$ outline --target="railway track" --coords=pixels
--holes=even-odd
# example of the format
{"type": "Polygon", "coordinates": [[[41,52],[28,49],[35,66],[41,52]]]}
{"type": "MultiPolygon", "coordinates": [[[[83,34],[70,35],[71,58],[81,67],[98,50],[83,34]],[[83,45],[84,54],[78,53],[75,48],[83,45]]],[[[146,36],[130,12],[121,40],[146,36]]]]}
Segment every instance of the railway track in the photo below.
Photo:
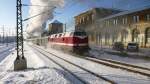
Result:
{"type": "Polygon", "coordinates": [[[7,52],[7,51],[12,49],[12,47],[9,48],[2,51],[0,51],[0,54],[7,52]]]}
{"type": "Polygon", "coordinates": [[[0,47],[0,51],[1,49],[0,54],[1,54],[5,52],[6,52],[14,47],[14,45],[12,44],[8,44],[11,46],[6,46],[0,47]],[[7,47],[7,48],[6,49],[6,47],[7,47]]]}
{"type": "MultiPolygon", "coordinates": [[[[135,73],[149,77],[150,77],[150,68],[143,67],[130,64],[124,63],[121,62],[108,59],[97,58],[89,55],[88,57],[86,56],[82,57],[84,56],[77,56],[80,58],[91,61],[96,63],[105,65],[110,67],[117,68],[124,70],[128,70],[127,71],[135,73]]],[[[76,55],[71,55],[74,56],[76,55]]]]}
{"type": "Polygon", "coordinates": [[[91,61],[101,64],[112,67],[117,68],[118,68],[129,71],[131,72],[140,74],[145,76],[150,77],[150,69],[148,68],[137,66],[129,64],[116,61],[112,60],[104,59],[100,59],[88,57],[87,57],[84,59],[91,61]]]}
{"type": "Polygon", "coordinates": [[[55,63],[56,64],[58,65],[66,71],[68,72],[80,81],[84,84],[88,84],[88,82],[82,79],[76,75],[71,71],[63,66],[59,63],[51,58],[47,55],[44,53],[47,53],[58,58],[59,59],[60,59],[76,67],[80,68],[80,69],[89,73],[96,77],[108,82],[108,83],[113,84],[117,84],[115,81],[108,79],[100,75],[95,73],[80,66],[69,61],[54,54],[44,50],[40,48],[35,46],[30,46],[33,48],[43,55],[44,56],[55,63]],[[42,53],[42,51],[43,51],[43,52],[42,53]]]}

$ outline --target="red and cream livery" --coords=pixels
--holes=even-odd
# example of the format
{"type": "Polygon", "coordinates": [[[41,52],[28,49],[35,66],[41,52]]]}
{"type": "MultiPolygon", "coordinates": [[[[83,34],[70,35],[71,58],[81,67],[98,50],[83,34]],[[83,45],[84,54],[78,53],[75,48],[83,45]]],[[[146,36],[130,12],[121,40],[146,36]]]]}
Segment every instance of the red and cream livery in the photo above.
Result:
{"type": "Polygon", "coordinates": [[[48,39],[48,44],[49,46],[57,49],[73,51],[73,52],[76,51],[87,51],[88,49],[88,38],[85,32],[79,32],[75,31],[77,32],[69,32],[54,34],[49,36],[48,39]]]}

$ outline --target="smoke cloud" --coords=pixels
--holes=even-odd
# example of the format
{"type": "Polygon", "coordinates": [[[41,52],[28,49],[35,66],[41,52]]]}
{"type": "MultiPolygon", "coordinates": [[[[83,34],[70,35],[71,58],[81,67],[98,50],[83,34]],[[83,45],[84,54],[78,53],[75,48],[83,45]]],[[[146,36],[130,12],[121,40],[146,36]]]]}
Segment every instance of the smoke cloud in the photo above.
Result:
{"type": "Polygon", "coordinates": [[[34,35],[38,36],[41,35],[41,34],[44,29],[44,26],[47,24],[45,24],[48,20],[53,19],[53,13],[55,8],[58,7],[63,7],[64,5],[64,0],[30,0],[32,6],[30,7],[29,12],[29,17],[34,17],[35,15],[36,17],[30,19],[28,22],[27,30],[26,30],[28,34],[34,35]],[[40,14],[39,16],[38,14],[40,14]],[[36,15],[38,15],[38,16],[36,16],[36,15]]]}

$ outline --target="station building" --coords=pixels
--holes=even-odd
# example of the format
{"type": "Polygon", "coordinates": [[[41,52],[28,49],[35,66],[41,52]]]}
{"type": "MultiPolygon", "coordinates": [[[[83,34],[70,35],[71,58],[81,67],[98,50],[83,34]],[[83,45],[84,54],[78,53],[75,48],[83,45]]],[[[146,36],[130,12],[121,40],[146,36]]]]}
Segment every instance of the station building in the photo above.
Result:
{"type": "MultiPolygon", "coordinates": [[[[119,12],[116,14],[111,15],[101,18],[95,19],[95,21],[91,24],[84,27],[77,27],[76,30],[81,30],[79,29],[86,31],[89,37],[89,44],[92,45],[107,45],[111,46],[114,42],[123,42],[126,46],[128,42],[133,42],[140,43],[138,44],[142,47],[150,47],[150,6],[146,6],[148,7],[145,7],[137,9],[127,11],[119,12]]],[[[78,26],[78,24],[75,25],[78,26]]]]}
{"type": "Polygon", "coordinates": [[[75,19],[75,30],[78,30],[83,31],[87,30],[87,28],[91,29],[91,26],[94,22],[95,24],[95,21],[101,18],[103,18],[107,16],[121,12],[121,10],[108,8],[95,8],[91,9],[74,17],[75,19]]]}

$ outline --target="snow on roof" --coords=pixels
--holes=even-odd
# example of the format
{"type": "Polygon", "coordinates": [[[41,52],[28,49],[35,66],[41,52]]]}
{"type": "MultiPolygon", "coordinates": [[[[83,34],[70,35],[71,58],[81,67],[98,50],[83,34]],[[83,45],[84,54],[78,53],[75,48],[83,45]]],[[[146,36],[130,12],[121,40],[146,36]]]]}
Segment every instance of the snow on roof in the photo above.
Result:
{"type": "Polygon", "coordinates": [[[135,9],[122,12],[112,15],[109,16],[105,18],[103,18],[97,21],[102,21],[112,18],[119,16],[125,15],[133,13],[140,11],[145,10],[150,8],[150,4],[149,6],[147,6],[140,8],[135,9]]]}
{"type": "Polygon", "coordinates": [[[92,8],[81,13],[81,14],[74,16],[75,18],[78,17],[87,13],[91,13],[93,11],[91,10],[96,10],[98,12],[105,10],[111,10],[115,12],[119,12],[123,11],[123,10],[115,8],[111,8],[99,7],[95,7],[97,8],[92,8]]]}
{"type": "Polygon", "coordinates": [[[61,24],[62,23],[57,20],[55,20],[51,23],[57,23],[61,24]]]}

